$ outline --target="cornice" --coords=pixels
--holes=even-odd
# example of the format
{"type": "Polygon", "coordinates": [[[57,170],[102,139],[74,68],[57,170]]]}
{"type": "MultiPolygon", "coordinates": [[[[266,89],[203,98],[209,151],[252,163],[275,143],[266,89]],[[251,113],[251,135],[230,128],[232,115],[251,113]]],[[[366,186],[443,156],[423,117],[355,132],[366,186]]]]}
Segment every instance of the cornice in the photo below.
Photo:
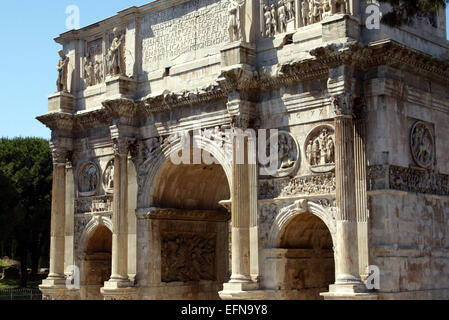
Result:
{"type": "Polygon", "coordinates": [[[42,123],[51,130],[72,130],[74,122],[74,117],[73,115],[69,113],[57,112],[53,112],[40,116],[36,117],[36,119],[42,123]]]}
{"type": "Polygon", "coordinates": [[[189,106],[208,102],[223,99],[227,97],[226,91],[217,83],[213,83],[208,86],[190,90],[186,90],[179,92],[167,92],[154,96],[147,96],[140,101],[141,108],[148,114],[167,111],[184,106],[189,106]]]}

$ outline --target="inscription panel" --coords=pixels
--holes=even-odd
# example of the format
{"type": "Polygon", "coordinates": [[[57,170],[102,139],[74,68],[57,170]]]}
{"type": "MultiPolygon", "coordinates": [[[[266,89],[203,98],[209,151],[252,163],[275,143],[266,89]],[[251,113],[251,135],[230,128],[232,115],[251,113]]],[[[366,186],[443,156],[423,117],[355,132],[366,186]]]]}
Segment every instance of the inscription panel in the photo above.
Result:
{"type": "Polygon", "coordinates": [[[224,0],[223,1],[211,0],[194,0],[183,4],[145,16],[141,21],[140,36],[142,40],[142,52],[143,64],[142,66],[144,71],[154,71],[160,67],[160,62],[169,59],[175,59],[184,54],[189,52],[211,47],[229,40],[229,35],[227,29],[227,21],[228,17],[227,10],[228,2],[224,0]]]}

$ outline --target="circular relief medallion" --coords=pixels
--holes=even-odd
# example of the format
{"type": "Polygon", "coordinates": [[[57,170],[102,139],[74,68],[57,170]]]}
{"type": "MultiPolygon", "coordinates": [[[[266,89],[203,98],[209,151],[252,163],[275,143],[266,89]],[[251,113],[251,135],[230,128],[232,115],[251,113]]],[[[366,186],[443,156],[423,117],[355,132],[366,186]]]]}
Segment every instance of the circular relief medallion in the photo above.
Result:
{"type": "Polygon", "coordinates": [[[83,197],[92,196],[96,194],[98,190],[100,179],[100,175],[98,167],[92,162],[88,162],[82,166],[79,172],[78,177],[78,187],[79,195],[83,197]]]}
{"type": "Polygon", "coordinates": [[[309,163],[312,172],[319,173],[329,172],[335,169],[335,139],[334,128],[329,125],[322,125],[312,130],[307,137],[304,149],[306,153],[307,162],[309,163]]]}
{"type": "Polygon", "coordinates": [[[426,168],[430,167],[434,161],[434,139],[430,129],[424,122],[418,121],[412,126],[410,136],[410,144],[412,156],[417,165],[421,167],[426,168]]]}
{"type": "Polygon", "coordinates": [[[107,164],[103,174],[103,187],[106,193],[113,193],[114,185],[114,161],[112,158],[107,164]]]}
{"type": "Polygon", "coordinates": [[[278,133],[270,137],[267,141],[267,148],[266,153],[269,159],[272,159],[267,165],[263,166],[263,171],[267,175],[274,177],[285,177],[294,174],[299,165],[299,146],[294,137],[289,132],[283,131],[279,131],[278,133]],[[278,142],[277,149],[274,142],[273,146],[271,142],[275,141],[277,137],[278,142]]]}

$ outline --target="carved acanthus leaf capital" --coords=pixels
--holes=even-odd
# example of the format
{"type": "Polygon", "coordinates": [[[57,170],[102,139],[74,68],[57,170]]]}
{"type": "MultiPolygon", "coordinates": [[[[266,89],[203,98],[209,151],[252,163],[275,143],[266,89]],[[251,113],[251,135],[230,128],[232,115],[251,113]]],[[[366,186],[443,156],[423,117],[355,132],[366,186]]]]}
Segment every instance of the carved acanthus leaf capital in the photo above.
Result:
{"type": "Polygon", "coordinates": [[[335,95],[331,96],[330,100],[334,112],[335,112],[336,116],[345,116],[352,117],[353,115],[353,100],[354,98],[352,94],[348,93],[342,93],[344,94],[335,95]]]}
{"type": "Polygon", "coordinates": [[[129,151],[131,151],[131,150],[135,144],[135,139],[131,138],[114,138],[113,141],[113,145],[114,155],[119,156],[127,156],[129,151]]]}

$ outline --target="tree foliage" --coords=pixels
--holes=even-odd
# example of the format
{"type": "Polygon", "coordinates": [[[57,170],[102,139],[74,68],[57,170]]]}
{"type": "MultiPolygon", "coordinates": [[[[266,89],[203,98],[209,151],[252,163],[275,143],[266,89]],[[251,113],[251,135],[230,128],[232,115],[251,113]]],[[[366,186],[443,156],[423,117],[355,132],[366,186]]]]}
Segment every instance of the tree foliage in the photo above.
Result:
{"type": "Polygon", "coordinates": [[[20,260],[22,274],[21,285],[26,287],[27,275],[27,266],[31,267],[31,275],[35,275],[38,271],[40,257],[48,253],[51,203],[52,175],[52,160],[48,141],[36,138],[18,138],[10,139],[2,138],[0,143],[0,241],[2,252],[20,260]]]}
{"type": "Polygon", "coordinates": [[[382,3],[386,3],[390,4],[392,8],[389,12],[385,13],[382,17],[382,22],[388,25],[393,27],[397,27],[404,24],[411,24],[418,14],[425,12],[425,13],[436,14],[440,8],[445,8],[446,4],[446,0],[378,0],[382,3]]]}

